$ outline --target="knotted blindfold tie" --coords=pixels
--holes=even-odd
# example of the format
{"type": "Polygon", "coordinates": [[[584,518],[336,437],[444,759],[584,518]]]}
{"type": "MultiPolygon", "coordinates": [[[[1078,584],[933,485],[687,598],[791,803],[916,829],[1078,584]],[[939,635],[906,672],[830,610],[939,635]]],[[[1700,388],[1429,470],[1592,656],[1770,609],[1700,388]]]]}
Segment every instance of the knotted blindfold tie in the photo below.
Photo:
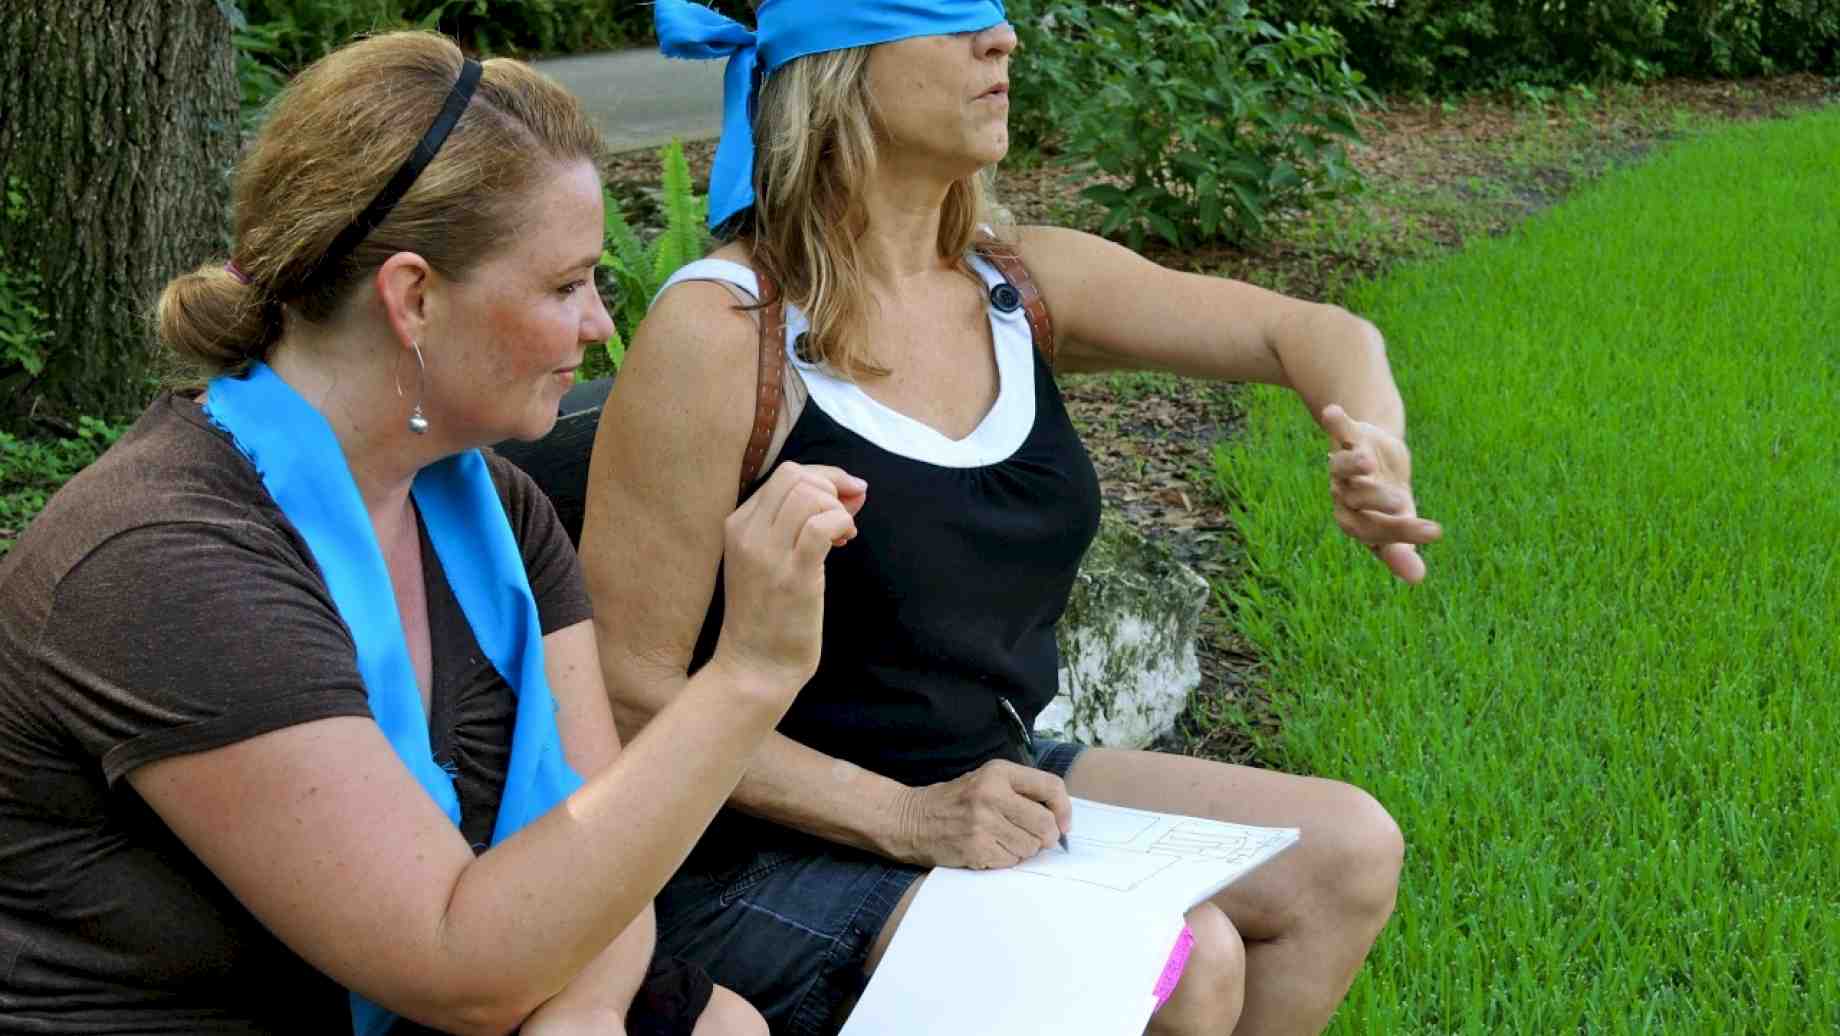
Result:
{"type": "Polygon", "coordinates": [[[726,58],[723,128],[711,177],[709,225],[714,228],[754,205],[753,176],[755,154],[753,125],[757,86],[785,64],[803,56],[921,36],[981,31],[1006,21],[1004,0],[870,0],[840,4],[834,0],[764,0],[757,12],[758,30],[752,30],[704,6],[684,0],[657,0],[653,14],[662,52],[669,57],[704,60],[726,58]]]}

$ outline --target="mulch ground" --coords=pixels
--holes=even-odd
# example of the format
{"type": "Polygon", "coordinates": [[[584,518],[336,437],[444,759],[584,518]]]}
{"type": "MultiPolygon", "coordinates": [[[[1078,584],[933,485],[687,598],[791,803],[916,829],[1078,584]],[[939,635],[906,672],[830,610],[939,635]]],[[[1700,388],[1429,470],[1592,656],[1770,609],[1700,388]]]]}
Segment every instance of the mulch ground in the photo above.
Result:
{"type": "MultiPolygon", "coordinates": [[[[1269,240],[1252,247],[1226,246],[1178,251],[1151,245],[1145,254],[1166,265],[1243,279],[1302,297],[1338,302],[1344,286],[1406,261],[1461,247],[1470,238],[1502,233],[1618,166],[1637,160],[1700,124],[1779,117],[1840,100],[1840,83],[1806,75],[1739,81],[1670,80],[1638,87],[1609,87],[1594,94],[1562,93],[1541,106],[1498,96],[1429,103],[1394,102],[1372,114],[1350,158],[1369,183],[1361,198],[1317,213],[1286,214],[1269,240]]],[[[1242,554],[1228,518],[1227,502],[1213,475],[1213,449],[1236,433],[1239,419],[1235,387],[1131,374],[1066,377],[1062,388],[1099,473],[1106,505],[1218,585],[1235,578],[1242,554]]],[[[1267,733],[1276,729],[1276,712],[1262,694],[1259,657],[1233,630],[1230,614],[1214,608],[1201,636],[1202,687],[1164,749],[1231,761],[1256,761],[1257,747],[1236,724],[1216,722],[1229,709],[1267,733]]],[[[1085,225],[1095,215],[1079,198],[1079,174],[1048,160],[1006,168],[999,177],[1000,198],[1017,221],[1085,225]]],[[[653,218],[660,167],[656,153],[634,152],[613,159],[611,181],[636,223],[653,218]]],[[[694,142],[685,149],[699,191],[705,188],[714,145],[694,142]]]]}

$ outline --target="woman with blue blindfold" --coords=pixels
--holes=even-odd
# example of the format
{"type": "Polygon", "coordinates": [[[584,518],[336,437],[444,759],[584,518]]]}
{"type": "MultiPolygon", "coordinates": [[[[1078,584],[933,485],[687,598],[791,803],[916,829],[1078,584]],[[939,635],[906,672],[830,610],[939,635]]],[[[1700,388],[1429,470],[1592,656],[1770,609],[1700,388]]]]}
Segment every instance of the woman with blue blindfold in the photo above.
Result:
{"type": "Polygon", "coordinates": [[[1440,535],[1413,507],[1402,408],[1379,332],[1356,316],[1224,279],[1171,272],[1105,240],[1065,229],[997,226],[985,179],[1007,150],[1008,80],[1016,39],[998,0],[763,0],[753,30],[683,0],[658,0],[655,19],[667,55],[727,59],[725,124],[711,181],[711,222],[728,242],[672,278],[639,331],[601,422],[583,546],[616,713],[628,730],[644,729],[693,686],[734,606],[723,516],[788,470],[857,507],[858,539],[826,561],[824,642],[820,668],[755,758],[723,814],[658,901],[661,945],[737,988],[783,1033],[835,1032],[930,866],[1005,868],[1053,847],[1069,827],[1069,796],[1254,824],[1302,828],[1301,843],[1189,914],[1193,945],[1181,982],[1151,1023],[1157,1033],[1312,1033],[1325,1026],[1392,910],[1403,847],[1397,825],[1370,796],[1344,784],[1166,755],[1034,741],[1030,725],[1058,688],[1054,629],[1099,516],[1099,484],[1054,384],[1055,370],[1149,369],[1291,387],[1329,435],[1330,508],[1341,527],[1408,583],[1424,576],[1415,547],[1440,535]]]}
{"type": "Polygon", "coordinates": [[[59,493],[0,564],[0,1032],[65,1033],[620,1033],[632,1036],[758,1036],[761,1016],[693,966],[656,956],[652,898],[682,860],[816,664],[824,556],[855,531],[837,487],[790,468],[726,520],[731,621],[713,660],[644,734],[621,746],[607,702],[581,569],[553,510],[528,479],[481,445],[546,434],[585,351],[611,332],[592,274],[602,251],[601,141],[576,100],[515,60],[472,61],[441,36],[405,32],[362,41],[323,58],[286,89],[236,173],[232,255],[172,281],[160,302],[160,338],[213,375],[205,387],[163,394],[115,447],[59,493]]]}

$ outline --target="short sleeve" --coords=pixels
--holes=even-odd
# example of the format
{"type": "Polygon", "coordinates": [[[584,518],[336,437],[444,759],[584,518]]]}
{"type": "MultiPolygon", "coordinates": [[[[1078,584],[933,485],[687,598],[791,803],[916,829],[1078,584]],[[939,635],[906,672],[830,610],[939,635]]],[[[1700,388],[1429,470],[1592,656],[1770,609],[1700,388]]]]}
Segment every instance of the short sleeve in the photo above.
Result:
{"type": "Polygon", "coordinates": [[[513,533],[519,544],[544,636],[592,618],[592,608],[578,556],[550,500],[520,468],[500,457],[488,454],[493,476],[503,498],[513,533]]]}
{"type": "Polygon", "coordinates": [[[165,758],[219,747],[292,725],[339,716],[371,716],[351,637],[312,566],[278,531],[255,522],[176,522],[135,528],[104,542],[59,581],[40,641],[38,669],[45,706],[88,755],[97,760],[110,784],[138,767],[165,758]]]}

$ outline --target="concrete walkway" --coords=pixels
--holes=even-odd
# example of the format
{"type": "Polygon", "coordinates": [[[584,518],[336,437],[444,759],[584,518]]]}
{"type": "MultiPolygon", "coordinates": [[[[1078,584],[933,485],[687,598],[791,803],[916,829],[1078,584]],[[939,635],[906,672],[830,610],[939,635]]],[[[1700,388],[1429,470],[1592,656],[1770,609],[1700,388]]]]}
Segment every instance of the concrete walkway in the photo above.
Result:
{"type": "Polygon", "coordinates": [[[720,133],[723,61],[691,61],[667,59],[652,49],[557,58],[538,62],[534,65],[580,97],[599,125],[613,152],[659,147],[675,137],[687,140],[714,138],[720,133]]]}

